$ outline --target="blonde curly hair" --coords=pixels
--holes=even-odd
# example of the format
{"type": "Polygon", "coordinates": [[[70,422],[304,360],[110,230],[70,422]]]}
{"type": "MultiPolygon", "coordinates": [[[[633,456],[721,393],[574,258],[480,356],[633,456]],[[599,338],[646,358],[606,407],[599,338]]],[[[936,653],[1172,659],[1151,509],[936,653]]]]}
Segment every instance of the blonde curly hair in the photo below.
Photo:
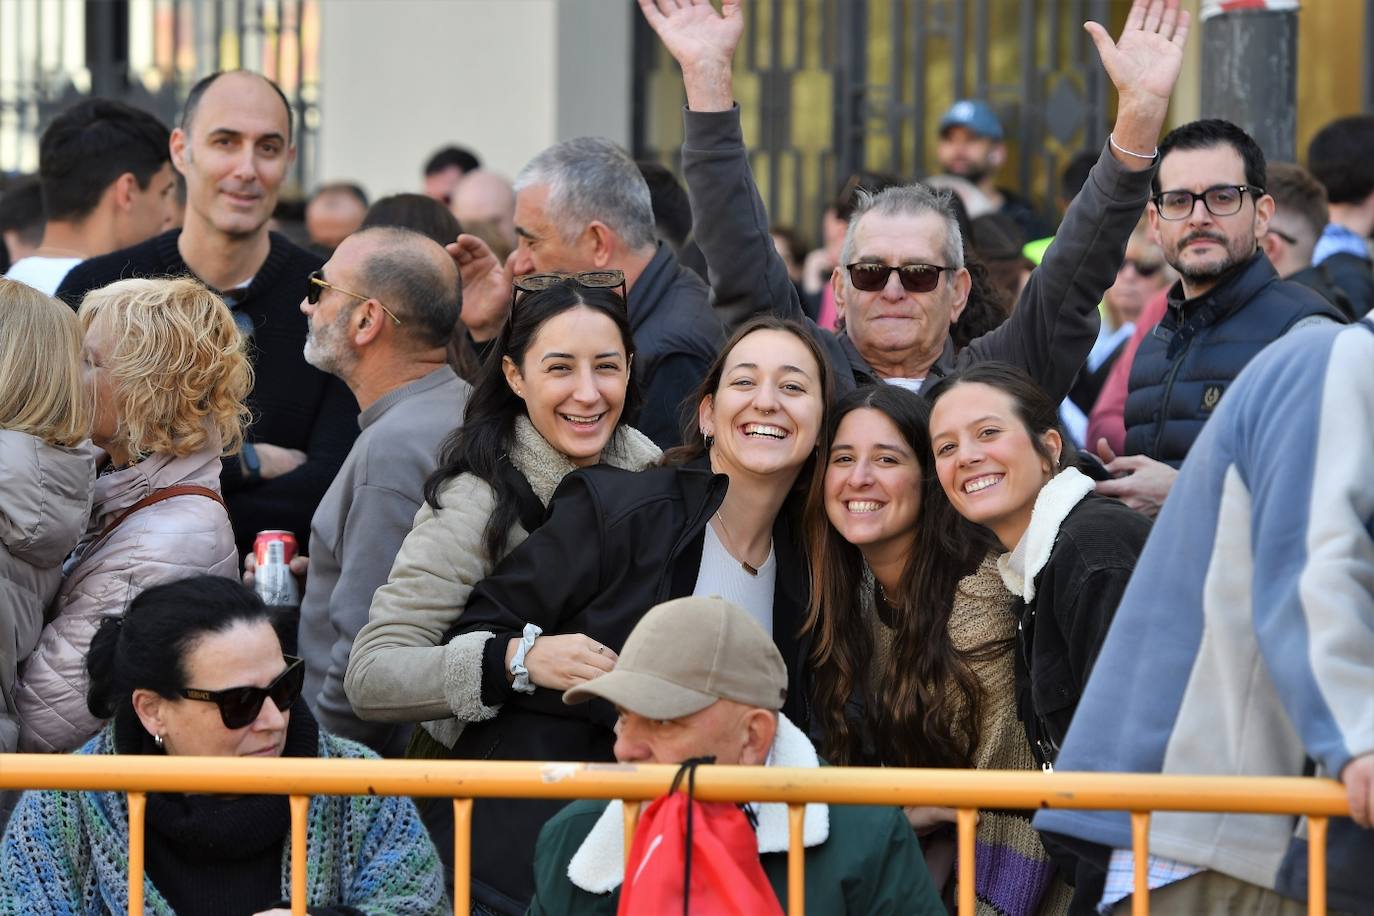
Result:
{"type": "Polygon", "coordinates": [[[105,357],[118,400],[119,436],[132,461],[154,454],[191,455],[217,438],[224,456],[238,452],[251,417],[245,400],[253,385],[253,371],[247,355],[247,345],[223,299],[194,279],[126,279],[87,293],[77,314],[86,332],[98,321],[108,330],[114,347],[105,357]]]}
{"type": "Polygon", "coordinates": [[[0,277],[0,429],[22,432],[58,446],[73,447],[90,436],[93,410],[82,379],[82,337],[79,323],[69,307],[25,284],[0,277]]]}

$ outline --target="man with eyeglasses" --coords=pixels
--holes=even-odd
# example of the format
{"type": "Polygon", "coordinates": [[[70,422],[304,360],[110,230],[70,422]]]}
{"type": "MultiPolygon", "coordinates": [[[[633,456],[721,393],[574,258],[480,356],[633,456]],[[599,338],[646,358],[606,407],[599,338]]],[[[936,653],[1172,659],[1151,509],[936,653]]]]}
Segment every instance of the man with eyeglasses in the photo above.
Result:
{"type": "Polygon", "coordinates": [[[412,230],[377,226],[346,237],[322,269],[310,274],[308,292],[299,307],[310,323],[303,355],[312,365],[343,380],[361,407],[359,436],[314,514],[309,544],[309,575],[300,608],[299,652],[306,662],[305,697],[317,719],[333,733],[363,742],[385,756],[401,756],[409,729],[389,723],[365,722],[356,717],[344,691],[344,679],[355,635],[366,624],[373,593],[386,582],[396,556],[422,502],[424,482],[435,469],[442,442],[462,420],[470,388],[446,362],[447,344],[459,313],[458,272],[450,256],[436,242],[412,230]]]}
{"type": "Polygon", "coordinates": [[[291,107],[279,88],[264,76],[246,70],[210,74],[190,89],[178,128],[170,136],[171,164],[186,178],[187,202],[184,225],[139,244],[85,261],[71,270],[56,294],[75,307],[88,291],[125,277],[193,276],[223,297],[249,341],[255,381],[247,402],[254,418],[240,455],[223,458],[221,482],[240,553],[247,553],[258,530],[288,529],[304,544],[309,534],[311,517],[357,435],[357,404],[344,384],[307,364],[301,355],[308,327],[297,305],[306,294],[308,274],[320,266],[321,258],[268,231],[268,224],[294,155],[291,107]]]}
{"type": "MultiPolygon", "coordinates": [[[[859,206],[850,222],[842,259],[830,279],[844,331],[816,333],[834,362],[839,391],[881,380],[919,390],[929,376],[942,376],[976,361],[997,360],[1023,367],[1056,401],[1063,399],[1098,335],[1101,294],[1113,283],[1128,238],[1145,205],[1158,137],[1181,65],[1190,16],[1173,0],[1136,0],[1118,42],[1094,22],[1088,27],[1105,67],[1119,93],[1118,115],[1108,144],[1068,214],[1041,267],[1034,271],[1009,320],[956,353],[950,328],[960,317],[972,289],[961,236],[949,204],[923,186],[891,187],[859,206]]],[[[747,302],[755,309],[801,320],[805,315],[785,265],[772,246],[767,214],[750,171],[732,86],[731,61],[744,27],[743,3],[726,3],[718,14],[707,0],[639,0],[644,16],[682,67],[687,95],[684,171],[697,220],[696,237],[711,269],[718,308],[747,302]]]]}
{"type": "Polygon", "coordinates": [[[1103,446],[1099,453],[1116,479],[1098,483],[1098,490],[1152,516],[1157,514],[1190,447],[1240,371],[1263,348],[1296,327],[1323,321],[1345,321],[1339,310],[1306,286],[1282,280],[1258,244],[1268,230],[1276,205],[1264,189],[1267,177],[1264,153],[1250,136],[1230,122],[1209,118],[1175,128],[1160,144],[1161,165],[1154,179],[1150,224],[1157,231],[1166,259],[1181,277],[1170,291],[1167,311],[1158,325],[1143,338],[1131,368],[1125,411],[1125,456],[1118,458],[1103,446]]]}

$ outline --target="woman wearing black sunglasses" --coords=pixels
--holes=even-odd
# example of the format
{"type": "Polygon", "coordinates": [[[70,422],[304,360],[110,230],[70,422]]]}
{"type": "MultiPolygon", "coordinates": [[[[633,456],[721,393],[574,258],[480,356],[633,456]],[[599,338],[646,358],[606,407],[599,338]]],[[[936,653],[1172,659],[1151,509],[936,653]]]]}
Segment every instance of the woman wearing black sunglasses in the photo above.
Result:
{"type": "MultiPolygon", "coordinates": [[[[104,617],[87,659],[90,712],[111,722],[79,752],[89,754],[354,758],[375,756],[364,747],[320,731],[300,697],[304,672],[299,659],[284,658],[266,607],[251,590],[226,577],[201,576],[149,588],[136,598],[125,615],[104,617]]],[[[146,905],[149,913],[210,912],[259,913],[283,906],[289,885],[290,812],[285,797],[149,794],[146,812],[146,905]]],[[[127,802],[124,793],[36,791],[25,793],[8,826],[0,856],[0,912],[88,912],[97,897],[111,913],[127,909],[127,802]]],[[[439,862],[411,801],[405,798],[319,796],[312,800],[308,815],[307,902],[313,914],[371,912],[441,913],[446,911],[439,862]]]]}

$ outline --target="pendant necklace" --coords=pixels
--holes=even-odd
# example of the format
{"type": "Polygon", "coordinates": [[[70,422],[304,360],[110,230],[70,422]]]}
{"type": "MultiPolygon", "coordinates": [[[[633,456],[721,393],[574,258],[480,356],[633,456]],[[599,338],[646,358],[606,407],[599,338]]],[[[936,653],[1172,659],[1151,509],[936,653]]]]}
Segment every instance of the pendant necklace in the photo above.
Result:
{"type": "Polygon", "coordinates": [[[719,509],[714,516],[720,523],[721,532],[725,537],[724,545],[729,553],[738,561],[743,571],[752,577],[758,577],[759,569],[746,561],[739,558],[735,549],[735,542],[727,527],[722,515],[719,509]]]}

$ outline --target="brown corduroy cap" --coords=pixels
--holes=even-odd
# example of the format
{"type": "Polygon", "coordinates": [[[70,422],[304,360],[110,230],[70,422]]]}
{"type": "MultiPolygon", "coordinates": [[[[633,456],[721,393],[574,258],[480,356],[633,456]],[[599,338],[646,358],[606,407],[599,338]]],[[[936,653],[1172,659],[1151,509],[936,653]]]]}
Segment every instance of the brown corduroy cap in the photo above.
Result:
{"type": "Polygon", "coordinates": [[[744,610],[718,597],[688,597],[665,602],[648,611],[629,635],[613,671],[564,692],[564,703],[574,704],[598,697],[646,718],[674,719],[693,714],[722,698],[773,711],[782,709],[788,687],[784,660],[770,637],[744,610]]]}

